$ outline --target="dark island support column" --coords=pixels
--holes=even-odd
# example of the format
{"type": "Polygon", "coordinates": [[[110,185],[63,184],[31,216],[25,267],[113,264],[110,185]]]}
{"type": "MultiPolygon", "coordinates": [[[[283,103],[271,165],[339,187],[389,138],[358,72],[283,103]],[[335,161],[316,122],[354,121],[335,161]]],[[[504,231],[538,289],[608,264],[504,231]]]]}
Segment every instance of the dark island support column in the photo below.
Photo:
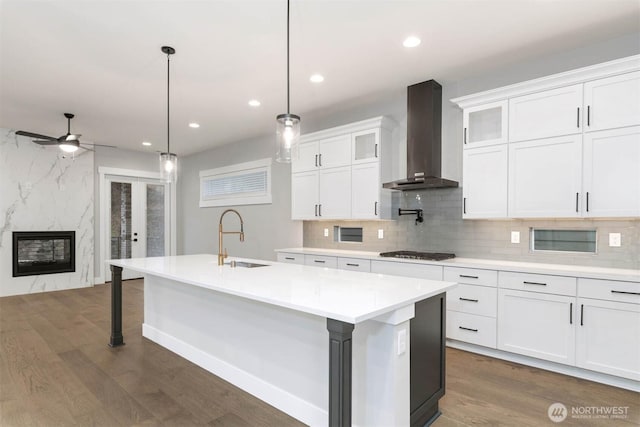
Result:
{"type": "Polygon", "coordinates": [[[354,324],[344,322],[327,318],[327,328],[329,332],[329,427],[347,427],[351,426],[352,382],[352,332],[354,328],[354,324]]]}
{"type": "Polygon", "coordinates": [[[117,347],[125,344],[123,339],[122,330],[122,267],[111,265],[110,268],[112,273],[111,292],[111,335],[109,345],[111,347],[117,347]]]}

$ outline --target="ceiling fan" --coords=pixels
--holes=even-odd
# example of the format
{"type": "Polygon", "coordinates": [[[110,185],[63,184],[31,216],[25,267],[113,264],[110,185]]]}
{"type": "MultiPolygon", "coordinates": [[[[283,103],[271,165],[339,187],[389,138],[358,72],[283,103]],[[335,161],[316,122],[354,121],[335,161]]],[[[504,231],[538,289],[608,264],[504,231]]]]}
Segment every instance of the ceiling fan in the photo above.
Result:
{"type": "Polygon", "coordinates": [[[80,143],[79,138],[82,134],[72,134],[70,131],[70,122],[73,117],[74,119],[74,114],[68,113],[64,113],[64,115],[68,121],[68,127],[67,134],[57,138],[26,131],[16,131],[16,135],[19,135],[34,138],[33,142],[40,145],[56,145],[63,151],[67,153],[73,153],[80,148],[90,151],[95,151],[90,148],[85,147],[85,145],[108,147],[113,148],[118,148],[112,145],[108,145],[89,143],[80,143]]]}

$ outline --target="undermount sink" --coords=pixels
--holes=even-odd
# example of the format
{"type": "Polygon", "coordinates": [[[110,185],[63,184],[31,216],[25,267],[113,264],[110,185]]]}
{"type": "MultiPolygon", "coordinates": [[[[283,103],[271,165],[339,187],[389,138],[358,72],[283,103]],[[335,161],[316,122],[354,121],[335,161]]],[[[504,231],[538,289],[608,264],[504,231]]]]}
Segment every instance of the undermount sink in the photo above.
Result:
{"type": "Polygon", "coordinates": [[[231,261],[233,262],[225,263],[225,265],[229,265],[233,268],[234,267],[239,267],[252,268],[268,266],[267,264],[262,264],[249,262],[241,261],[231,261]]]}

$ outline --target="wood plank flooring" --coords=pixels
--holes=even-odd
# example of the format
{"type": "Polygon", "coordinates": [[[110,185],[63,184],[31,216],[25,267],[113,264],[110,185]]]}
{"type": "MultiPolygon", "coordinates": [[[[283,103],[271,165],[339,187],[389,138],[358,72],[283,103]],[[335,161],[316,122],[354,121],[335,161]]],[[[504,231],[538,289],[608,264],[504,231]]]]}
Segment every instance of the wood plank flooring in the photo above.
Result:
{"type": "MultiPolygon", "coordinates": [[[[123,283],[123,323],[126,346],[113,349],[107,346],[110,329],[110,285],[82,289],[0,298],[0,427],[39,426],[131,426],[135,425],[180,426],[297,426],[301,423],[141,336],[141,325],[143,318],[143,280],[131,280],[123,283]]],[[[550,403],[561,402],[569,408],[581,406],[628,406],[628,417],[622,420],[580,419],[567,418],[561,425],[640,425],[640,394],[452,349],[447,349],[447,392],[441,403],[442,416],[433,424],[438,427],[482,425],[495,426],[529,426],[554,425],[546,415],[550,403]]]]}

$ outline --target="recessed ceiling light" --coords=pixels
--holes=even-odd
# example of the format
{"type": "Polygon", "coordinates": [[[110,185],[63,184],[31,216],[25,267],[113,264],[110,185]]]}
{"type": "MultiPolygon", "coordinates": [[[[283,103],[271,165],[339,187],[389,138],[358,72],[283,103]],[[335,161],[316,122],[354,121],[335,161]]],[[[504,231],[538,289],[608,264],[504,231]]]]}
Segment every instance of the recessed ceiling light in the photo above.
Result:
{"type": "Polygon", "coordinates": [[[194,128],[198,128],[201,126],[198,123],[192,122],[190,124],[189,122],[189,127],[194,128]]]}
{"type": "Polygon", "coordinates": [[[320,74],[314,74],[310,76],[310,81],[315,83],[319,83],[324,81],[324,77],[320,74]]]}
{"type": "Polygon", "coordinates": [[[255,99],[251,99],[253,100],[248,101],[248,105],[252,107],[257,107],[261,105],[261,102],[255,99]]]}
{"type": "Polygon", "coordinates": [[[143,141],[142,144],[144,146],[151,146],[152,144],[152,143],[147,141],[143,141]]]}
{"type": "Polygon", "coordinates": [[[403,45],[405,47],[412,48],[410,47],[415,47],[419,45],[420,45],[421,41],[418,37],[413,36],[409,36],[404,40],[403,45]]]}

